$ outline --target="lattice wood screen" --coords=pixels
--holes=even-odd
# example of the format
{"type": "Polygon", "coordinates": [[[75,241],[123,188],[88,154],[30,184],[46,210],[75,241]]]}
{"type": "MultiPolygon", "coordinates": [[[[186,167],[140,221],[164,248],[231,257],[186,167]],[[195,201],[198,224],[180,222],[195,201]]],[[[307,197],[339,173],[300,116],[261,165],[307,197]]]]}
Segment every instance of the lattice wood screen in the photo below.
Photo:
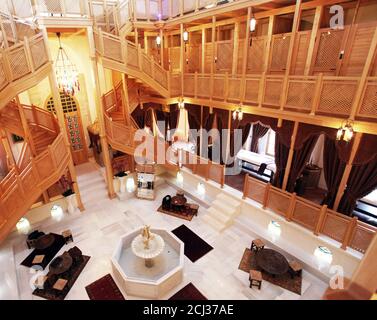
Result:
{"type": "Polygon", "coordinates": [[[369,82],[371,83],[367,83],[367,84],[363,98],[360,109],[359,114],[361,116],[368,117],[377,118],[377,82],[369,82]]]}
{"type": "Polygon", "coordinates": [[[216,72],[220,73],[225,72],[230,72],[232,71],[233,51],[233,45],[232,41],[225,41],[223,42],[217,42],[216,45],[216,51],[217,61],[215,65],[216,67],[216,72]]]}
{"type": "Polygon", "coordinates": [[[344,35],[344,30],[325,30],[321,29],[319,33],[317,39],[317,51],[315,55],[316,58],[314,67],[314,71],[321,72],[332,72],[336,70],[337,64],[339,59],[339,55],[344,35]]]}
{"type": "Polygon", "coordinates": [[[287,107],[294,108],[303,111],[310,112],[312,107],[314,97],[315,87],[315,81],[296,81],[290,80],[288,86],[288,92],[287,99],[285,105],[287,107]]]}
{"type": "Polygon", "coordinates": [[[199,46],[191,46],[187,48],[188,52],[188,60],[189,58],[188,65],[188,71],[189,73],[200,72],[201,64],[201,47],[199,46]]]}
{"type": "Polygon", "coordinates": [[[303,75],[304,73],[307,56],[310,39],[311,32],[309,31],[298,32],[295,40],[295,44],[292,61],[293,61],[292,69],[292,74],[297,75],[303,75]]]}
{"type": "Polygon", "coordinates": [[[347,47],[348,49],[345,53],[344,62],[342,65],[340,73],[341,75],[350,76],[360,76],[362,73],[368,53],[370,48],[370,44],[376,27],[376,23],[370,23],[366,24],[364,23],[362,24],[356,25],[351,29],[348,43],[347,47]]]}
{"type": "Polygon", "coordinates": [[[266,47],[267,41],[266,37],[254,37],[252,40],[252,45],[248,47],[248,56],[247,69],[247,73],[259,73],[263,72],[264,68],[264,65],[266,57],[266,47]]]}
{"type": "Polygon", "coordinates": [[[322,87],[320,103],[318,109],[319,111],[329,113],[333,115],[349,115],[352,107],[353,102],[357,88],[358,82],[356,81],[345,81],[325,80],[322,87]]]}
{"type": "Polygon", "coordinates": [[[281,72],[285,70],[286,68],[287,61],[290,42],[291,37],[290,34],[277,34],[279,35],[274,35],[272,39],[272,43],[270,67],[270,71],[281,72]]]}

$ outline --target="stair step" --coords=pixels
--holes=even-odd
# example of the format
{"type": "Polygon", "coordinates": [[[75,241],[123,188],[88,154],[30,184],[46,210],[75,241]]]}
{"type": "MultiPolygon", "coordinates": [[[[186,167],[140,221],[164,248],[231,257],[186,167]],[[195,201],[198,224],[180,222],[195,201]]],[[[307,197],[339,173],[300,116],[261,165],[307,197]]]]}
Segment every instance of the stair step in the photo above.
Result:
{"type": "Polygon", "coordinates": [[[233,219],[222,212],[218,210],[213,207],[211,207],[207,209],[207,213],[212,217],[217,220],[221,223],[226,226],[228,226],[231,224],[232,220],[233,219]]]}
{"type": "Polygon", "coordinates": [[[212,202],[212,207],[213,207],[227,215],[231,217],[235,217],[239,210],[239,208],[230,206],[229,204],[224,202],[219,199],[216,199],[216,200],[212,202]]]}
{"type": "Polygon", "coordinates": [[[228,203],[228,205],[232,206],[236,208],[237,208],[241,206],[241,202],[238,201],[232,197],[222,192],[216,196],[216,200],[217,199],[223,202],[228,203]]]}
{"type": "Polygon", "coordinates": [[[220,232],[227,228],[217,220],[212,217],[211,216],[207,214],[207,215],[202,216],[202,220],[212,227],[216,230],[220,232]]]}

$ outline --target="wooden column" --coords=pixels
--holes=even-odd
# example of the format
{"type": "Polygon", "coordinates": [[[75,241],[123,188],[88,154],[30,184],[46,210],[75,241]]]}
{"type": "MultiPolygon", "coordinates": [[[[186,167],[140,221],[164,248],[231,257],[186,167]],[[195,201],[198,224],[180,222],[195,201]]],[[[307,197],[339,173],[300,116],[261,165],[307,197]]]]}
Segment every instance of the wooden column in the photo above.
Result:
{"type": "Polygon", "coordinates": [[[97,63],[95,58],[92,58],[92,67],[94,74],[95,83],[96,91],[96,103],[97,115],[100,127],[100,140],[103,154],[103,158],[105,166],[106,172],[106,180],[108,188],[108,195],[110,199],[116,198],[113,182],[113,172],[109,152],[109,146],[107,140],[105,129],[104,120],[104,113],[102,101],[102,93],[101,93],[99,77],[97,63]]]}
{"type": "Polygon", "coordinates": [[[184,28],[183,24],[180,24],[180,38],[181,40],[180,45],[181,43],[180,52],[180,62],[181,80],[181,96],[183,96],[184,88],[184,78],[185,66],[184,62],[185,50],[185,43],[183,39],[184,28]]]}
{"type": "Polygon", "coordinates": [[[233,52],[232,71],[232,75],[236,75],[237,74],[238,62],[239,44],[239,35],[240,23],[236,21],[235,25],[233,37],[233,52]]]}
{"type": "Polygon", "coordinates": [[[365,63],[363,70],[355,96],[351,112],[350,119],[355,119],[356,114],[357,114],[364,90],[370,71],[372,65],[373,65],[375,56],[377,51],[377,28],[376,26],[375,30],[365,63]]]}
{"type": "Polygon", "coordinates": [[[280,110],[283,110],[286,98],[288,87],[288,78],[291,72],[291,68],[293,60],[293,54],[296,36],[298,31],[300,18],[301,14],[301,4],[302,0],[296,0],[296,4],[293,23],[292,30],[289,47],[287,58],[287,62],[286,67],[285,74],[282,91],[280,103],[280,110]]]}
{"type": "Polygon", "coordinates": [[[311,74],[311,69],[314,52],[316,39],[317,37],[318,31],[320,27],[321,18],[323,13],[323,6],[317,6],[316,8],[312,31],[311,34],[309,43],[308,52],[305,65],[304,74],[304,75],[308,75],[307,76],[311,74]]]}
{"type": "Polygon", "coordinates": [[[210,89],[211,101],[213,96],[214,77],[213,79],[216,69],[215,61],[216,45],[216,18],[214,15],[212,18],[212,24],[211,43],[212,49],[211,68],[211,80],[210,85],[211,85],[210,89]]]}
{"type": "Polygon", "coordinates": [[[25,113],[23,107],[20,102],[19,98],[17,95],[16,100],[18,106],[18,110],[20,115],[21,122],[25,136],[25,140],[28,144],[30,146],[31,152],[34,157],[37,155],[33,140],[31,135],[30,130],[25,113]]]}
{"type": "Polygon", "coordinates": [[[58,87],[54,71],[51,71],[49,75],[49,82],[55,107],[56,113],[60,127],[60,129],[63,134],[67,150],[69,154],[69,160],[68,169],[70,173],[73,185],[73,190],[75,193],[78,207],[80,211],[83,211],[84,209],[79,189],[77,182],[77,176],[72,156],[70,143],[68,138],[68,134],[65,122],[65,119],[63,111],[58,87]]]}
{"type": "Polygon", "coordinates": [[[164,64],[164,41],[163,32],[161,28],[160,30],[160,37],[161,41],[160,52],[160,64],[163,68],[164,64]]]}
{"type": "Polygon", "coordinates": [[[360,144],[361,139],[363,134],[361,133],[356,133],[355,135],[351,153],[350,158],[345,168],[338,190],[334,204],[333,210],[337,211],[338,208],[342,197],[344,193],[348,179],[350,175],[352,168],[352,164],[355,158],[358,149],[360,144]]]}
{"type": "Polygon", "coordinates": [[[273,34],[273,30],[275,22],[275,17],[277,17],[273,15],[269,17],[269,21],[267,38],[266,49],[264,65],[264,72],[266,72],[268,71],[270,58],[271,52],[272,38],[273,34]]]}
{"type": "Polygon", "coordinates": [[[8,164],[7,162],[8,168],[9,170],[15,166],[16,166],[16,163],[8,137],[7,133],[5,130],[1,129],[0,131],[1,135],[1,140],[7,156],[7,158],[8,164]]]}
{"type": "Polygon", "coordinates": [[[299,122],[296,121],[294,125],[294,128],[293,133],[291,139],[291,143],[288,158],[286,167],[285,172],[282,188],[284,190],[286,190],[287,185],[290,173],[292,163],[294,152],[294,148],[296,140],[298,130],[299,122]]]}
{"type": "Polygon", "coordinates": [[[206,35],[205,28],[203,28],[202,31],[202,44],[201,61],[201,73],[205,73],[205,55],[206,39],[206,35]]]}
{"type": "Polygon", "coordinates": [[[126,124],[126,125],[131,126],[130,111],[129,98],[128,91],[128,87],[127,83],[128,79],[126,75],[123,72],[122,74],[122,78],[123,96],[124,100],[123,107],[123,111],[125,116],[126,124]]]}
{"type": "Polygon", "coordinates": [[[148,54],[148,36],[144,34],[144,51],[147,56],[148,54]]]}
{"type": "Polygon", "coordinates": [[[246,76],[247,68],[248,56],[248,52],[250,37],[250,27],[251,11],[251,7],[249,7],[248,10],[246,25],[246,30],[245,41],[243,51],[243,57],[242,74],[241,91],[240,89],[241,94],[240,99],[241,103],[243,102],[245,97],[246,91],[246,76]]]}

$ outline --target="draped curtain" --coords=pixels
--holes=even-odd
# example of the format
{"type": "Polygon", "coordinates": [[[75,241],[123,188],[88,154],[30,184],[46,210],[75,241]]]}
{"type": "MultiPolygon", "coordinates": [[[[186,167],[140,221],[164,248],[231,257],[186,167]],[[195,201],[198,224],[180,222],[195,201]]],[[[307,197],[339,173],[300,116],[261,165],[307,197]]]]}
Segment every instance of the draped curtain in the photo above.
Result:
{"type": "Polygon", "coordinates": [[[274,175],[274,179],[272,184],[276,187],[281,188],[282,186],[284,177],[290,149],[285,143],[283,143],[282,135],[278,133],[276,134],[275,143],[275,157],[276,171],[274,175]]]}
{"type": "Polygon", "coordinates": [[[353,166],[348,180],[346,189],[338,207],[338,211],[343,213],[347,215],[351,215],[355,208],[357,200],[361,199],[373,191],[377,188],[377,157],[367,163],[362,165],[353,166]]]}
{"type": "Polygon", "coordinates": [[[337,146],[337,142],[333,139],[332,139],[327,135],[325,135],[324,147],[323,156],[323,166],[324,176],[328,191],[324,200],[323,199],[323,204],[327,204],[329,208],[332,208],[337,194],[339,185],[341,180],[347,163],[340,158],[337,146]]]}
{"type": "Polygon", "coordinates": [[[312,135],[304,142],[302,148],[294,151],[293,159],[292,161],[291,168],[288,180],[287,189],[288,192],[293,192],[294,190],[296,181],[300,176],[305,168],[305,167],[309,160],[315,146],[320,135],[312,135]]]}
{"type": "Polygon", "coordinates": [[[338,209],[338,211],[348,215],[351,215],[356,206],[356,202],[376,189],[377,189],[377,136],[364,133],[361,139],[359,147],[352,165],[353,165],[349,178],[347,182],[347,186],[341,199],[338,209]]]}
{"type": "Polygon", "coordinates": [[[257,153],[258,153],[259,140],[265,136],[270,128],[261,124],[262,123],[257,123],[253,124],[252,138],[251,145],[251,151],[257,153]]]}

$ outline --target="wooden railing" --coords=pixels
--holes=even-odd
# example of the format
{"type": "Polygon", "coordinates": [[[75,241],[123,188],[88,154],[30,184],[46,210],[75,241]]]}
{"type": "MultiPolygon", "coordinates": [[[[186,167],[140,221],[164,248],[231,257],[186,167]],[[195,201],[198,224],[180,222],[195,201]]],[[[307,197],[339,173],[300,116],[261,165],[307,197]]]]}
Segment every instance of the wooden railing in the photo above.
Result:
{"type": "MultiPolygon", "coordinates": [[[[140,47],[129,41],[122,39],[118,36],[98,30],[94,32],[95,43],[97,52],[104,58],[121,64],[120,68],[128,74],[137,78],[141,78],[154,89],[163,96],[168,97],[169,95],[169,79],[168,72],[161,67],[154,59],[147,56],[140,47]]],[[[114,68],[120,66],[118,65],[107,64],[104,60],[104,67],[114,68]]]]}
{"type": "Polygon", "coordinates": [[[249,198],[261,204],[263,208],[267,208],[282,216],[288,221],[292,221],[311,231],[316,235],[324,235],[338,241],[341,245],[341,249],[351,248],[362,253],[365,252],[377,231],[377,228],[359,221],[354,217],[352,218],[329,209],[325,205],[321,206],[298,196],[294,193],[289,193],[259,180],[246,175],[245,180],[243,194],[244,199],[249,198]]]}
{"type": "Polygon", "coordinates": [[[7,177],[0,182],[0,241],[2,241],[5,237],[14,227],[17,222],[42,194],[46,190],[57,181],[64,173],[69,161],[69,154],[62,134],[60,133],[53,143],[45,151],[34,158],[25,166],[22,168],[15,167],[8,173],[7,177]]]}
{"type": "Polygon", "coordinates": [[[64,0],[55,1],[47,0],[37,0],[36,2],[34,14],[40,16],[50,16],[55,14],[61,17],[87,16],[90,14],[89,5],[92,1],[84,0],[74,0],[76,1],[64,0]]]}

